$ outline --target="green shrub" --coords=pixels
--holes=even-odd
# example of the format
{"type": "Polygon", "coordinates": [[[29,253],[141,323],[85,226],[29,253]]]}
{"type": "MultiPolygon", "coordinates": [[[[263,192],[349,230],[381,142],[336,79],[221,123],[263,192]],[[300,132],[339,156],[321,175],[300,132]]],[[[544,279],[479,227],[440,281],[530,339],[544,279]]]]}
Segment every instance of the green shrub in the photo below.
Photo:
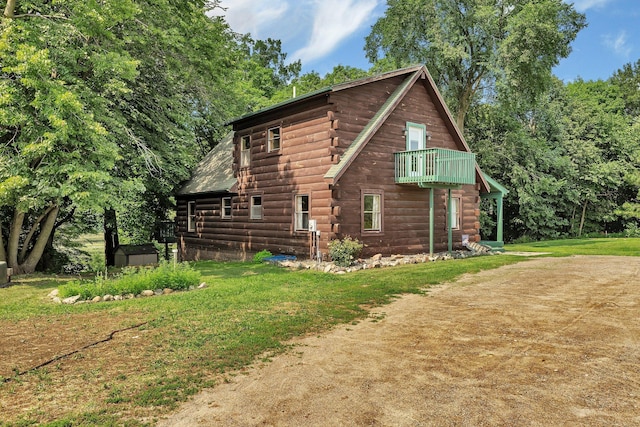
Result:
{"type": "Polygon", "coordinates": [[[90,299],[96,296],[113,295],[139,294],[145,290],[165,289],[182,290],[200,284],[201,274],[186,263],[178,263],[162,262],[156,268],[140,267],[126,267],[119,274],[110,278],[99,273],[92,281],[75,281],[62,285],[59,289],[59,294],[63,298],[80,294],[82,299],[90,299]]]}
{"type": "Polygon", "coordinates": [[[254,262],[259,263],[263,262],[265,258],[267,258],[273,256],[273,255],[270,251],[266,250],[262,250],[254,255],[253,260],[254,262]]]}
{"type": "Polygon", "coordinates": [[[637,223],[633,222],[631,222],[626,225],[626,227],[624,231],[624,236],[627,237],[640,237],[640,228],[637,223]]]}
{"type": "Polygon", "coordinates": [[[329,243],[329,255],[332,261],[338,266],[349,267],[358,256],[362,250],[364,245],[356,239],[352,239],[350,236],[346,236],[341,240],[334,240],[329,243]]]}

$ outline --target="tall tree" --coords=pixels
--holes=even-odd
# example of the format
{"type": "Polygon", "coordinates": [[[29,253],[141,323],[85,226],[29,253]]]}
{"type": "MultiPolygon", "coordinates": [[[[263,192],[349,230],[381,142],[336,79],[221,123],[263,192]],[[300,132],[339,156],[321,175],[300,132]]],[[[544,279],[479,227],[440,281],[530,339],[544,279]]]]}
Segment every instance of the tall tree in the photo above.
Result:
{"type": "Polygon", "coordinates": [[[235,82],[234,59],[241,57],[239,44],[222,19],[208,19],[204,12],[213,5],[202,0],[176,1],[115,0],[23,1],[7,1],[0,28],[0,229],[0,258],[7,260],[17,273],[33,271],[51,234],[61,206],[70,212],[120,210],[136,205],[142,212],[160,212],[171,204],[170,195],[177,183],[187,177],[189,169],[200,152],[201,138],[212,135],[230,117],[237,113],[228,98],[241,89],[235,82]]]}
{"type": "Polygon", "coordinates": [[[111,29],[134,17],[137,9],[131,1],[118,1],[108,7],[103,7],[94,2],[72,1],[65,2],[8,2],[0,27],[0,164],[0,205],[8,215],[8,226],[0,225],[3,236],[0,254],[17,273],[33,271],[43,252],[62,205],[71,204],[82,209],[98,209],[109,201],[109,187],[134,187],[135,183],[114,178],[110,173],[120,155],[116,134],[121,133],[124,124],[112,110],[112,100],[125,99],[128,84],[136,78],[137,61],[124,50],[125,41],[114,37],[111,29]]]}
{"type": "Polygon", "coordinates": [[[368,58],[379,69],[393,68],[418,63],[426,64],[455,114],[458,127],[464,131],[465,117],[471,105],[477,98],[505,88],[517,91],[521,96],[538,97],[551,83],[551,68],[571,52],[570,44],[585,25],[585,16],[575,11],[572,5],[560,0],[388,0],[386,14],[376,22],[366,40],[365,50],[368,58]]]}

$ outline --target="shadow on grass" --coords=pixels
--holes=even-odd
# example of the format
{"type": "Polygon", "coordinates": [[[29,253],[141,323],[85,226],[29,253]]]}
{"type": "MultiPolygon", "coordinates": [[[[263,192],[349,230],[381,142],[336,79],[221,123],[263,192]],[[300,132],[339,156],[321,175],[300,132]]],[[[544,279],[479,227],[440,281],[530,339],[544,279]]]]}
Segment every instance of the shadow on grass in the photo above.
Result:
{"type": "Polygon", "coordinates": [[[239,262],[200,261],[194,263],[194,267],[205,276],[217,279],[226,279],[237,278],[241,276],[245,276],[275,272],[282,274],[283,270],[279,267],[265,263],[239,262]]]}

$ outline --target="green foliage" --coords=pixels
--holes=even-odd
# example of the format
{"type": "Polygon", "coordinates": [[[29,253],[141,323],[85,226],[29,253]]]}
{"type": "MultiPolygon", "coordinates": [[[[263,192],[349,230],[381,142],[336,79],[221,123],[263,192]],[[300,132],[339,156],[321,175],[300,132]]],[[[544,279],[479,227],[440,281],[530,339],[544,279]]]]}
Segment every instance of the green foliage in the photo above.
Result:
{"type": "Polygon", "coordinates": [[[637,223],[633,222],[629,222],[631,223],[628,223],[624,231],[624,235],[627,237],[634,238],[640,238],[640,227],[637,223]]]}
{"type": "Polygon", "coordinates": [[[267,258],[273,256],[273,255],[270,251],[266,250],[262,250],[254,255],[253,260],[254,262],[259,263],[263,262],[265,258],[267,258]]]}
{"type": "Polygon", "coordinates": [[[81,294],[81,299],[91,299],[96,296],[138,294],[145,290],[152,290],[169,288],[175,290],[183,290],[199,284],[201,276],[194,268],[187,263],[179,263],[175,265],[169,262],[163,262],[157,268],[135,267],[126,267],[120,274],[110,278],[106,275],[98,274],[94,280],[90,282],[76,281],[60,286],[59,292],[62,298],[81,294]]]}
{"type": "Polygon", "coordinates": [[[277,103],[291,99],[295,88],[296,96],[298,96],[331,86],[350,81],[355,80],[369,76],[371,73],[354,67],[338,65],[334,67],[332,71],[321,77],[317,72],[313,71],[295,78],[286,86],[275,92],[271,99],[271,103],[277,103]]]}
{"type": "Polygon", "coordinates": [[[368,58],[379,69],[391,69],[416,63],[426,63],[438,85],[444,93],[450,108],[457,113],[457,124],[463,130],[466,113],[474,101],[483,96],[487,97],[504,90],[517,94],[518,99],[534,100],[549,86],[552,67],[569,54],[571,42],[585,25],[585,16],[575,11],[573,6],[560,0],[495,1],[491,0],[388,0],[385,15],[376,22],[366,40],[365,52],[368,58]]]}
{"type": "Polygon", "coordinates": [[[346,236],[340,240],[332,240],[329,244],[329,255],[332,261],[338,266],[347,267],[351,265],[363,249],[363,244],[356,239],[352,239],[350,236],[346,236]]]}

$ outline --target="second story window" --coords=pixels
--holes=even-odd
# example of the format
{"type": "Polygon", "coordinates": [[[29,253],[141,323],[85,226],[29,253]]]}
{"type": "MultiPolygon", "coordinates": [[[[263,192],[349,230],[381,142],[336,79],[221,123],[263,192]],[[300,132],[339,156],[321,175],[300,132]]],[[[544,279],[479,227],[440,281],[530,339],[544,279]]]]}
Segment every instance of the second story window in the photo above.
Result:
{"type": "Polygon", "coordinates": [[[250,161],[251,143],[251,139],[250,135],[246,135],[241,137],[240,144],[240,167],[243,168],[249,167],[250,161]]]}
{"type": "Polygon", "coordinates": [[[268,152],[272,152],[279,151],[281,147],[281,130],[280,126],[275,128],[268,129],[268,152]]]}

